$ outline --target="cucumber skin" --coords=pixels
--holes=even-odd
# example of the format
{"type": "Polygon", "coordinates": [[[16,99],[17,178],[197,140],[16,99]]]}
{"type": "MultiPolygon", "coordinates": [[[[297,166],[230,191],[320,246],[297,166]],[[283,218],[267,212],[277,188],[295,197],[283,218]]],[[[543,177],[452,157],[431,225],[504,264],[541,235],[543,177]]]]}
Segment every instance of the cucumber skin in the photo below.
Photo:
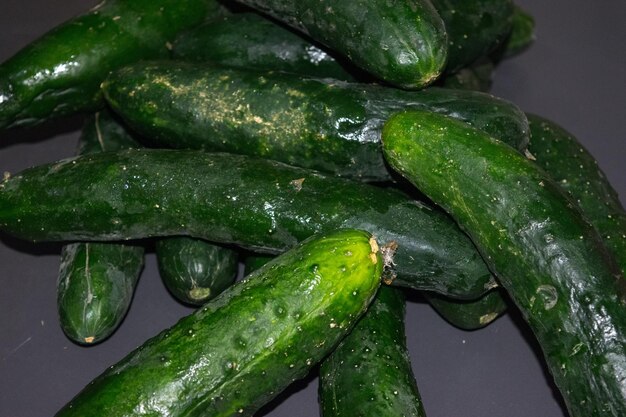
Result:
{"type": "Polygon", "coordinates": [[[506,310],[508,306],[503,296],[501,289],[495,288],[476,300],[459,300],[453,299],[434,293],[424,293],[426,299],[439,315],[451,324],[463,330],[474,330],[482,328],[490,324],[502,315],[506,310]]]}
{"type": "Polygon", "coordinates": [[[408,108],[422,108],[455,116],[500,138],[518,149],[525,149],[528,141],[528,126],[524,113],[510,103],[482,93],[431,88],[417,92],[409,92],[372,85],[345,83],[328,79],[303,78],[295,74],[275,73],[262,74],[207,65],[172,62],[156,62],[133,65],[116,72],[103,83],[103,91],[108,102],[130,127],[160,144],[175,147],[253,155],[344,176],[366,180],[389,180],[391,175],[382,157],[380,135],[383,123],[393,112],[408,108]]]}
{"type": "Polygon", "coordinates": [[[240,0],[240,2],[267,14],[308,35],[313,39],[344,56],[356,65],[380,79],[399,87],[408,88],[421,88],[432,82],[440,75],[447,58],[447,36],[443,22],[430,2],[426,0],[355,0],[347,2],[339,2],[328,0],[240,0]]]}
{"type": "Polygon", "coordinates": [[[174,59],[195,62],[211,62],[230,67],[246,69],[253,68],[258,71],[283,71],[318,77],[327,77],[351,82],[355,78],[330,54],[302,36],[255,13],[239,13],[208,22],[180,35],[173,44],[172,55],[174,59]]]}
{"type": "Polygon", "coordinates": [[[518,6],[516,4],[513,16],[513,24],[511,32],[507,39],[503,44],[501,48],[501,52],[497,53],[497,59],[499,60],[509,58],[523,52],[532,45],[535,40],[535,22],[533,16],[518,6]]]}
{"type": "Polygon", "coordinates": [[[592,226],[585,221],[572,203],[542,170],[514,151],[481,132],[442,116],[413,111],[395,115],[386,124],[383,133],[384,154],[392,166],[412,181],[415,185],[448,211],[469,234],[533,330],[542,348],[547,363],[572,417],[626,416],[626,319],[624,315],[625,281],[613,265],[592,226]]]}
{"type": "Polygon", "coordinates": [[[461,69],[453,74],[449,74],[444,78],[442,80],[441,86],[445,88],[486,92],[490,90],[492,83],[492,77],[494,69],[494,64],[488,59],[484,59],[470,66],[461,69]]]}
{"type": "MultiPolygon", "coordinates": [[[[79,344],[90,345],[101,342],[112,334],[119,326],[130,306],[137,281],[143,266],[144,248],[140,246],[111,243],[81,242],[63,246],[61,253],[61,264],[57,284],[57,306],[60,325],[67,337],[79,344]]],[[[79,143],[79,154],[84,155],[101,152],[132,148],[140,146],[113,118],[109,112],[103,111],[92,116],[85,122],[79,143]]]]}
{"type": "Polygon", "coordinates": [[[211,302],[144,344],[97,378],[56,415],[60,416],[136,416],[140,415],[179,416],[251,416],[257,409],[277,395],[292,382],[305,376],[312,367],[331,351],[364,312],[378,289],[383,265],[382,258],[370,235],[362,231],[344,230],[312,239],[276,259],[244,280],[231,287],[211,302]]]}
{"type": "Polygon", "coordinates": [[[208,242],[204,240],[185,237],[177,238],[159,239],[156,243],[155,247],[160,275],[169,291],[180,301],[189,304],[199,306],[215,297],[235,282],[238,265],[238,254],[235,250],[208,242]]]}
{"type": "Polygon", "coordinates": [[[382,417],[424,417],[425,413],[412,370],[407,348],[404,328],[405,298],[401,291],[387,286],[381,286],[377,295],[366,313],[358,322],[350,333],[322,363],[320,370],[319,397],[322,417],[346,416],[359,417],[377,416],[382,417]]]}
{"type": "Polygon", "coordinates": [[[620,201],[617,193],[612,187],[593,156],[579,143],[573,135],[557,124],[545,118],[531,114],[526,114],[530,123],[532,139],[528,149],[535,158],[535,163],[546,171],[564,191],[577,202],[583,213],[600,234],[605,246],[612,252],[623,276],[626,276],[626,213],[620,201]]]}
{"type": "Polygon", "coordinates": [[[449,45],[448,60],[446,66],[446,73],[453,73],[487,55],[505,42],[510,33],[513,26],[514,6],[512,0],[431,0],[444,22],[448,36],[449,45]]]}
{"type": "Polygon", "coordinates": [[[448,217],[435,209],[412,200],[399,193],[359,182],[326,176],[317,172],[289,166],[277,162],[228,154],[209,154],[193,151],[143,149],[73,158],[23,171],[0,184],[0,228],[18,237],[31,240],[114,240],[177,235],[187,235],[221,243],[231,243],[260,252],[277,254],[317,232],[349,227],[371,231],[383,242],[396,241],[398,245],[395,260],[398,276],[394,281],[395,285],[431,290],[455,297],[472,298],[480,296],[494,285],[493,277],[471,242],[448,217]]]}
{"type": "Polygon", "coordinates": [[[103,2],[87,13],[65,22],[24,48],[0,65],[0,125],[0,129],[37,124],[49,119],[78,112],[95,110],[103,106],[100,84],[111,70],[141,59],[165,58],[170,54],[166,44],[180,31],[201,23],[205,18],[218,11],[218,3],[213,0],[188,0],[181,7],[181,2],[172,0],[109,0],[103,2]]]}

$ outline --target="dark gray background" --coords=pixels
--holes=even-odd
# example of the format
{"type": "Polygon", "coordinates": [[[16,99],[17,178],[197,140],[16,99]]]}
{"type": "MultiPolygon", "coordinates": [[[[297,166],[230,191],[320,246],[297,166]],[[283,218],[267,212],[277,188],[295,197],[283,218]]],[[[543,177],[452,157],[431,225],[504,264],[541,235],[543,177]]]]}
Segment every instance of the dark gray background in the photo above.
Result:
{"type": "MultiPolygon", "coordinates": [[[[153,255],[149,256],[131,309],[124,323],[114,336],[102,344],[91,348],[78,347],[67,340],[58,326],[55,301],[55,283],[59,264],[58,245],[34,246],[1,236],[0,242],[0,417],[45,416],[53,414],[94,377],[144,341],[192,311],[173,300],[160,282],[153,255]]],[[[623,162],[626,156],[625,138],[626,66],[626,3],[622,0],[517,0],[537,18],[537,42],[524,54],[503,64],[496,73],[493,93],[513,101],[523,109],[552,118],[574,133],[597,158],[606,174],[625,201],[626,191],[623,162]]],[[[509,314],[482,331],[466,332],[452,328],[418,298],[408,304],[407,315],[408,340],[414,369],[429,417],[494,417],[563,416],[564,412],[540,358],[534,341],[517,315],[509,314]]],[[[94,5],[95,1],[0,0],[0,62],[58,23],[94,5]]],[[[70,119],[33,129],[0,133],[0,171],[16,172],[30,166],[73,155],[81,119],[70,119]]],[[[267,416],[319,416],[316,394],[317,379],[312,378],[298,384],[264,411],[267,416]]]]}

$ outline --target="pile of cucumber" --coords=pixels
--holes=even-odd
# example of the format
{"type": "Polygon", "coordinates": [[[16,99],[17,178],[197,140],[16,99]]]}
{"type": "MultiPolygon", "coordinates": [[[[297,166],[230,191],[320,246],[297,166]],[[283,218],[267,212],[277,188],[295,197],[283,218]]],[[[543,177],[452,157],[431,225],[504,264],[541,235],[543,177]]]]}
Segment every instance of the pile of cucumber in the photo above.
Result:
{"type": "MultiPolygon", "coordinates": [[[[123,358],[110,359],[107,369],[58,411],[58,416],[226,416],[273,415],[267,404],[298,382],[319,376],[319,403],[321,416],[434,416],[436,405],[423,402],[418,388],[429,385],[412,367],[405,329],[405,298],[424,300],[444,319],[461,330],[479,330],[510,310],[532,332],[564,409],[572,417],[625,416],[626,404],[626,211],[592,155],[562,126],[488,93],[502,63],[528,49],[534,41],[534,17],[510,0],[379,0],[335,2],[324,0],[106,0],[89,11],[63,23],[0,64],[0,134],[24,131],[27,138],[65,124],[83,123],[76,154],[16,172],[6,172],[0,186],[0,232],[10,246],[61,254],[55,296],[59,325],[86,356],[114,342],[133,301],[146,256],[154,257],[165,288],[183,305],[198,309],[167,328],[148,330],[152,337],[123,358]]],[[[2,358],[3,363],[32,340],[32,336],[2,358]]]]}

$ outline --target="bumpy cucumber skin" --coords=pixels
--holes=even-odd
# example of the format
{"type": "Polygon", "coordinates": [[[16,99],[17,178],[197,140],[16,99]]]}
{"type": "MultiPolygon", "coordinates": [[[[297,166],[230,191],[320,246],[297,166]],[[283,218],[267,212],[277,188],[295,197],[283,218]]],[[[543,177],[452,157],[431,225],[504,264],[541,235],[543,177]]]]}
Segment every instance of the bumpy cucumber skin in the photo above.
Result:
{"type": "Polygon", "coordinates": [[[369,180],[389,180],[390,174],[381,155],[380,134],[383,122],[394,112],[407,108],[420,108],[453,116],[502,139],[518,149],[524,149],[528,141],[528,127],[524,113],[510,103],[482,93],[431,88],[417,92],[410,92],[371,85],[345,83],[328,79],[303,78],[295,74],[275,73],[261,74],[206,65],[172,62],[158,62],[133,65],[116,72],[102,85],[106,98],[114,110],[135,130],[166,146],[253,155],[344,176],[369,180]]]}
{"type": "MultiPolygon", "coordinates": [[[[134,291],[143,265],[144,248],[140,246],[111,243],[74,243],[62,247],[61,263],[57,285],[57,306],[60,324],[65,334],[76,343],[90,345],[100,342],[110,336],[118,327],[129,309],[134,291]]],[[[139,146],[129,134],[113,118],[109,112],[103,111],[97,113],[86,121],[79,143],[79,154],[83,155],[101,152],[132,148],[139,146]]]]}
{"type": "Polygon", "coordinates": [[[60,323],[65,334],[76,343],[91,345],[100,342],[110,336],[118,327],[128,310],[143,263],[144,248],[140,246],[123,245],[104,243],[88,242],[86,243],[76,243],[65,245],[62,250],[57,296],[57,303],[60,323]]]}
{"type": "Polygon", "coordinates": [[[421,88],[434,81],[441,73],[447,58],[447,34],[442,20],[430,2],[426,0],[356,0],[339,2],[328,0],[240,0],[240,2],[264,12],[306,34],[315,40],[346,57],[357,66],[386,82],[404,88],[421,88]]]}
{"type": "Polygon", "coordinates": [[[385,155],[392,166],[408,178],[420,189],[448,211],[469,234],[533,330],[543,350],[546,361],[572,417],[626,416],[626,350],[625,281],[608,256],[597,233],[545,172],[517,153],[481,132],[443,116],[414,111],[394,115],[385,126],[383,136],[385,155]]]}
{"type": "Polygon", "coordinates": [[[532,138],[528,148],[534,158],[534,162],[545,170],[557,183],[564,190],[577,202],[583,213],[600,234],[605,245],[613,254],[623,275],[626,276],[626,213],[620,201],[617,193],[612,187],[593,156],[581,145],[573,135],[552,121],[536,115],[528,114],[532,138]]]}
{"type": "Polygon", "coordinates": [[[448,61],[446,65],[446,72],[452,73],[473,63],[480,58],[487,55],[494,50],[506,40],[511,31],[513,24],[514,6],[512,0],[431,0],[444,22],[448,36],[449,46],[448,61]]]}
{"type": "Polygon", "coordinates": [[[354,80],[353,76],[331,55],[302,36],[255,13],[239,13],[208,22],[180,35],[173,44],[172,54],[175,59],[196,62],[211,62],[230,67],[247,69],[252,68],[258,71],[283,71],[319,77],[326,77],[348,81],[354,80]]]}
{"type": "Polygon", "coordinates": [[[56,416],[113,416],[117,417],[142,415],[165,416],[252,416],[257,409],[277,395],[292,382],[305,376],[310,369],[330,352],[364,312],[378,289],[384,262],[373,238],[363,231],[344,230],[310,240],[277,258],[194,313],[147,342],[93,381],[56,416]]]}
{"type": "Polygon", "coordinates": [[[501,316],[507,310],[507,304],[504,299],[501,289],[494,289],[475,300],[456,300],[434,293],[425,293],[426,299],[439,315],[451,324],[463,330],[475,330],[487,326],[501,316]]]}
{"type": "Polygon", "coordinates": [[[424,417],[425,413],[412,370],[408,353],[404,329],[405,299],[402,291],[386,286],[382,286],[367,312],[358,322],[350,333],[322,363],[320,371],[319,397],[322,417],[337,417],[341,416],[362,417],[372,416],[383,417],[424,417]]]}
{"type": "Polygon", "coordinates": [[[235,281],[238,265],[238,253],[232,249],[210,243],[204,240],[185,237],[162,239],[157,241],[155,247],[158,263],[159,272],[167,288],[179,301],[194,305],[201,305],[218,295],[235,281]]]}
{"type": "Polygon", "coordinates": [[[314,171],[289,166],[273,161],[228,154],[211,154],[195,151],[144,149],[79,157],[30,169],[5,180],[0,186],[0,228],[18,237],[31,240],[113,240],[143,238],[153,236],[187,235],[223,243],[231,243],[260,252],[277,254],[317,232],[349,227],[370,231],[382,242],[397,241],[398,249],[394,259],[398,276],[393,282],[397,285],[440,292],[454,297],[477,298],[495,284],[484,262],[469,239],[448,216],[433,208],[410,199],[400,193],[362,183],[323,175],[314,171]]]}
{"type": "Polygon", "coordinates": [[[190,0],[183,3],[173,0],[105,0],[90,11],[60,25],[23,49],[11,58],[0,65],[0,129],[38,124],[48,119],[77,112],[97,110],[103,103],[99,85],[111,70],[138,60],[169,56],[168,44],[177,32],[201,23],[208,16],[217,11],[218,3],[213,0],[190,0]]]}

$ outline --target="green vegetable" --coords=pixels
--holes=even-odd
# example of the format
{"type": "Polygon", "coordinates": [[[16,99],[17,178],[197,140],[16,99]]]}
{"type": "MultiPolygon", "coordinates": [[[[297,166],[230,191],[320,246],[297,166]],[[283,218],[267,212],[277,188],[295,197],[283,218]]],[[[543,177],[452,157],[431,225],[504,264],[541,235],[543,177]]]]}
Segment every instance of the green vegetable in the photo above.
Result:
{"type": "Polygon", "coordinates": [[[444,116],[424,112],[412,111],[392,116],[383,129],[383,143],[385,155],[390,164],[433,200],[451,214],[472,239],[533,330],[542,348],[547,363],[572,417],[626,416],[626,320],[625,309],[626,281],[610,261],[597,233],[545,172],[512,149],[482,132],[444,116]]]}
{"type": "Polygon", "coordinates": [[[159,272],[168,290],[180,301],[194,305],[200,305],[218,295],[235,281],[238,264],[238,255],[235,250],[210,243],[204,240],[185,237],[161,239],[156,242],[156,250],[159,272]]]}
{"type": "Polygon", "coordinates": [[[446,320],[453,325],[465,330],[475,330],[486,326],[491,323],[503,314],[507,308],[507,304],[503,296],[501,289],[494,289],[475,300],[461,300],[453,299],[434,293],[424,293],[427,300],[436,311],[446,320]]]}
{"type": "Polygon", "coordinates": [[[245,257],[244,266],[244,274],[247,275],[263,266],[273,258],[272,256],[253,254],[254,255],[249,255],[245,257]]]}
{"type": "Polygon", "coordinates": [[[535,41],[535,22],[533,16],[518,6],[516,4],[513,16],[513,24],[511,32],[506,40],[496,53],[496,59],[499,60],[517,55],[521,53],[529,47],[535,41]]]}
{"type": "Polygon", "coordinates": [[[306,38],[255,13],[239,13],[208,22],[180,35],[173,45],[173,58],[194,62],[211,62],[230,67],[246,69],[253,68],[258,71],[283,71],[318,77],[326,77],[349,81],[354,77],[344,68],[348,63],[340,63],[325,50],[319,47],[306,38]]]}
{"type": "Polygon", "coordinates": [[[116,72],[102,85],[106,98],[114,110],[135,130],[151,138],[159,145],[253,155],[340,175],[368,180],[390,180],[390,175],[380,148],[380,131],[384,122],[393,112],[407,108],[421,108],[454,116],[505,140],[517,149],[525,149],[528,139],[527,120],[522,111],[510,103],[482,93],[431,88],[417,92],[409,92],[373,85],[351,84],[325,79],[303,78],[295,74],[275,73],[261,74],[206,65],[171,62],[135,64],[116,72]]]}
{"type": "Polygon", "coordinates": [[[391,84],[406,88],[421,88],[434,81],[440,74],[445,64],[447,55],[447,38],[444,24],[429,0],[394,1],[380,0],[356,0],[339,2],[327,0],[240,0],[240,2],[266,13],[298,30],[331,49],[346,57],[358,67],[391,84]]]}
{"type": "Polygon", "coordinates": [[[184,318],[174,326],[148,341],[97,378],[56,415],[59,416],[169,416],[252,416],[257,409],[277,395],[292,382],[305,376],[312,367],[330,352],[364,312],[379,286],[383,263],[376,241],[366,232],[351,230],[344,230],[312,239],[274,260],[242,282],[236,284],[192,315],[184,318]]]}
{"type": "Polygon", "coordinates": [[[420,417],[425,416],[421,400],[412,370],[406,345],[404,329],[405,299],[401,291],[389,287],[383,286],[365,314],[350,333],[321,365],[319,392],[322,417],[344,416],[363,417],[369,416],[386,417],[420,417]]]}
{"type": "MultiPolygon", "coordinates": [[[[65,334],[72,340],[81,344],[95,344],[110,336],[118,327],[129,309],[134,291],[143,265],[144,250],[142,246],[113,243],[86,242],[69,244],[62,247],[61,263],[57,285],[57,305],[60,324],[65,334]]],[[[94,153],[137,147],[138,145],[130,136],[111,116],[108,112],[100,112],[88,119],[84,127],[79,144],[79,153],[84,155],[94,153]]]]}
{"type": "Polygon", "coordinates": [[[201,23],[208,16],[217,13],[218,3],[213,0],[190,0],[183,2],[171,0],[108,0],[101,3],[90,11],[64,23],[24,48],[11,58],[0,65],[0,129],[20,126],[33,125],[52,118],[77,112],[96,110],[102,106],[102,97],[99,88],[101,82],[111,70],[138,60],[169,56],[168,43],[179,31],[201,23]]]}
{"type": "Polygon", "coordinates": [[[598,230],[605,245],[613,254],[623,275],[626,275],[626,213],[620,201],[616,191],[612,188],[594,157],[568,132],[560,126],[553,122],[537,115],[528,114],[531,130],[532,140],[528,148],[536,164],[543,168],[567,194],[577,202],[583,213],[593,226],[598,230]]]}
{"type": "Polygon", "coordinates": [[[100,154],[68,159],[26,170],[0,183],[0,228],[18,237],[31,240],[116,240],[160,236],[187,235],[221,243],[235,244],[255,251],[278,254],[315,233],[344,227],[368,230],[383,242],[395,241],[398,246],[394,263],[399,277],[392,281],[396,285],[435,291],[460,298],[476,298],[495,285],[490,272],[471,242],[446,215],[431,207],[410,199],[401,193],[358,182],[323,175],[317,172],[288,166],[277,162],[228,154],[208,154],[196,151],[157,150],[153,149],[100,154]]]}
{"type": "Polygon", "coordinates": [[[468,90],[479,91],[486,92],[490,90],[492,82],[492,76],[494,69],[494,65],[489,59],[483,59],[470,66],[465,67],[454,73],[448,75],[442,79],[442,86],[446,88],[468,90]]]}

